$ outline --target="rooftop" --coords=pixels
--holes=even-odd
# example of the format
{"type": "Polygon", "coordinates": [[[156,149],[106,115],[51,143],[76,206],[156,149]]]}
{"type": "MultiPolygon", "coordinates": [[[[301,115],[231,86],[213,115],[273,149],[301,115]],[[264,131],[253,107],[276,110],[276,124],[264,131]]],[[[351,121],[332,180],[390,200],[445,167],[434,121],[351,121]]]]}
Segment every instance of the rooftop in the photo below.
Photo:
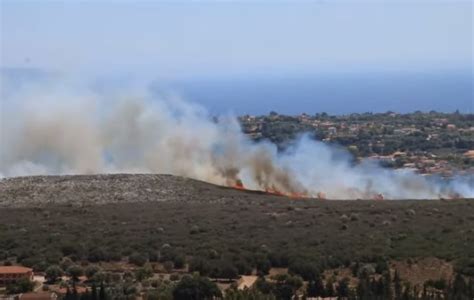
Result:
{"type": "Polygon", "coordinates": [[[19,299],[22,300],[45,300],[56,299],[57,297],[54,293],[48,292],[43,292],[39,293],[26,293],[21,295],[19,299]]]}
{"type": "Polygon", "coordinates": [[[18,266],[0,266],[0,274],[3,273],[11,274],[14,273],[23,273],[32,272],[32,270],[33,269],[24,267],[18,266]]]}

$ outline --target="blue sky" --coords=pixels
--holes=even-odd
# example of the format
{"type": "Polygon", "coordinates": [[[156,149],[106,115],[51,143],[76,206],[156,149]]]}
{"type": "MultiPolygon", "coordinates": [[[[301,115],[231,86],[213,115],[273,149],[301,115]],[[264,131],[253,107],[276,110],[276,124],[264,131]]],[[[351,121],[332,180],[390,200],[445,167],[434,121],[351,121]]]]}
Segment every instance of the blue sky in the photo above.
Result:
{"type": "Polygon", "coordinates": [[[89,71],[104,73],[122,71],[151,74],[168,78],[218,76],[225,74],[264,74],[278,72],[310,73],[319,72],[361,72],[373,70],[418,71],[472,68],[472,1],[387,1],[333,1],[204,1],[42,1],[1,0],[1,67],[33,67],[70,72],[89,71]]]}

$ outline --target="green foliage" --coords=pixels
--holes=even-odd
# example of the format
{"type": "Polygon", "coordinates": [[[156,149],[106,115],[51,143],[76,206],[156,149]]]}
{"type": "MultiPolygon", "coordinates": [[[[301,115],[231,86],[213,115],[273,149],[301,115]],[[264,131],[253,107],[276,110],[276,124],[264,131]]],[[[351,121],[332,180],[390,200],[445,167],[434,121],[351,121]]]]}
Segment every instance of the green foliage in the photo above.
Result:
{"type": "Polygon", "coordinates": [[[135,252],[129,256],[129,262],[138,266],[142,266],[147,262],[148,258],[145,254],[142,254],[135,252]]]}
{"type": "Polygon", "coordinates": [[[208,279],[204,277],[198,276],[184,276],[181,280],[176,286],[173,291],[173,300],[204,300],[213,299],[213,297],[221,297],[222,295],[217,285],[212,282],[208,279]]]}
{"type": "Polygon", "coordinates": [[[55,283],[62,275],[63,274],[63,270],[57,265],[53,265],[49,267],[48,267],[45,272],[45,277],[48,283],[55,283]]]}
{"type": "Polygon", "coordinates": [[[305,260],[299,259],[289,264],[289,271],[291,274],[295,274],[299,275],[305,280],[310,281],[314,280],[319,276],[320,272],[320,271],[316,264],[307,261],[305,260]]]}
{"type": "Polygon", "coordinates": [[[255,289],[250,289],[240,290],[233,289],[226,291],[225,295],[224,300],[276,300],[275,296],[273,295],[264,294],[261,292],[255,289]]]}
{"type": "Polygon", "coordinates": [[[71,277],[73,281],[77,281],[79,280],[78,278],[84,274],[84,272],[83,268],[78,265],[72,265],[67,269],[66,273],[71,277]]]}
{"type": "Polygon", "coordinates": [[[6,290],[7,294],[13,294],[24,293],[32,291],[34,287],[34,282],[31,281],[27,278],[20,278],[16,283],[7,285],[6,290]]]}
{"type": "Polygon", "coordinates": [[[135,278],[140,282],[144,280],[153,276],[153,269],[150,264],[147,264],[142,267],[138,268],[135,272],[135,278]]]}
{"type": "Polygon", "coordinates": [[[90,280],[93,279],[94,275],[101,271],[101,268],[96,265],[90,265],[86,267],[84,271],[85,276],[90,280]]]}

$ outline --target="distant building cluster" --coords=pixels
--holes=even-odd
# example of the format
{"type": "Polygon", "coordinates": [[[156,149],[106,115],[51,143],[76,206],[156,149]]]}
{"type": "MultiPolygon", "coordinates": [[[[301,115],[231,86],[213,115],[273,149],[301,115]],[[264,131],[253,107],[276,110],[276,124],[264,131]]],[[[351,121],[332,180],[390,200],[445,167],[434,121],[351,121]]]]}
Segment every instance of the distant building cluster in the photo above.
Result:
{"type": "Polygon", "coordinates": [[[246,115],[239,118],[244,133],[255,141],[268,140],[277,144],[281,150],[290,144],[302,134],[307,133],[315,139],[330,144],[343,145],[358,160],[369,158],[379,160],[381,164],[393,168],[410,168],[421,174],[434,174],[448,177],[459,174],[474,173],[474,115],[470,114],[431,112],[427,113],[417,112],[409,114],[399,114],[392,112],[374,114],[370,113],[333,116],[323,113],[311,115],[305,113],[295,116],[281,115],[272,111],[269,115],[257,116],[246,115]]]}

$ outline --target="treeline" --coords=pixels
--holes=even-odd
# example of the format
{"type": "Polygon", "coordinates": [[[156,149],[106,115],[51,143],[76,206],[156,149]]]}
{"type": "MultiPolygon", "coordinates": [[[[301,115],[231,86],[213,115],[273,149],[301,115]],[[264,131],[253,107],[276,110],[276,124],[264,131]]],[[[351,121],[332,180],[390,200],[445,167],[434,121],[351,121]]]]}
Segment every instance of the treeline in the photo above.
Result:
{"type": "Polygon", "coordinates": [[[235,285],[222,294],[216,284],[203,277],[197,276],[186,276],[177,284],[173,288],[169,298],[154,292],[146,293],[146,299],[163,299],[176,300],[195,299],[254,300],[277,300],[308,299],[320,297],[353,300],[436,300],[440,299],[471,300],[474,296],[474,278],[466,279],[458,274],[451,283],[444,280],[428,281],[420,288],[401,281],[397,272],[392,279],[388,271],[378,278],[371,277],[363,272],[358,279],[358,284],[354,287],[350,286],[350,278],[344,278],[337,281],[330,278],[325,283],[320,275],[306,284],[301,277],[287,274],[277,275],[267,279],[260,277],[251,289],[238,290],[235,285]]]}

